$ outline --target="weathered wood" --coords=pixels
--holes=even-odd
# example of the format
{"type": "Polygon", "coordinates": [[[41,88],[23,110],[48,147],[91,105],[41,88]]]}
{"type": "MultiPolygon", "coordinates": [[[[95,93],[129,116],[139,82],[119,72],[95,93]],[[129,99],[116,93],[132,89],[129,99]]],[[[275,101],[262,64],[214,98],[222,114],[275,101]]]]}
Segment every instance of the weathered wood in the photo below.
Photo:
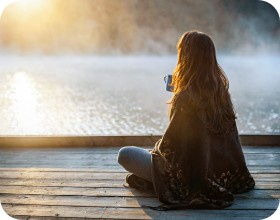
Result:
{"type": "Polygon", "coordinates": [[[265,218],[273,214],[274,210],[265,210],[261,211],[257,210],[226,210],[228,209],[220,210],[183,210],[163,212],[154,211],[149,209],[135,208],[127,208],[95,207],[90,207],[56,206],[50,206],[28,205],[12,205],[4,204],[3,207],[6,212],[10,213],[10,215],[25,216],[51,217],[90,218],[99,218],[129,219],[133,218],[138,219],[186,219],[194,220],[201,219],[201,220],[218,219],[218,220],[225,219],[235,219],[238,217],[238,219],[248,220],[261,219],[265,218]]]}
{"type": "Polygon", "coordinates": [[[89,147],[100,147],[123,146],[129,146],[133,145],[138,146],[153,146],[162,136],[144,135],[122,135],[124,136],[116,135],[111,135],[109,136],[0,136],[0,147],[9,149],[14,148],[59,148],[66,148],[89,147]]]}
{"type": "MultiPolygon", "coordinates": [[[[40,171],[19,171],[13,170],[11,171],[1,171],[0,174],[0,178],[25,178],[40,179],[44,178],[49,179],[120,179],[124,180],[127,174],[128,173],[122,172],[114,172],[110,173],[110,172],[103,173],[97,172],[99,173],[93,172],[75,172],[71,171],[67,172],[61,171],[52,172],[40,171]]],[[[280,173],[273,174],[265,173],[260,173],[262,174],[255,173],[257,174],[252,174],[253,177],[257,179],[268,179],[271,181],[280,181],[280,173]],[[277,179],[275,180],[270,180],[272,179],[277,179]]]]}
{"type": "MultiPolygon", "coordinates": [[[[54,158],[62,160],[73,159],[100,159],[100,157],[104,158],[108,158],[112,157],[116,158],[117,154],[118,154],[118,150],[113,149],[109,151],[104,152],[99,150],[95,152],[92,147],[92,149],[86,150],[82,152],[79,151],[75,152],[76,151],[68,152],[66,149],[65,152],[61,151],[56,152],[56,150],[41,151],[29,150],[24,149],[11,151],[4,150],[0,150],[1,154],[1,155],[0,159],[4,160],[5,158],[14,159],[19,159],[32,158],[36,159],[40,158],[54,158]]],[[[280,149],[280,148],[280,147],[278,148],[274,147],[274,152],[265,151],[261,153],[256,151],[250,152],[244,152],[246,157],[249,159],[252,158],[252,159],[259,158],[259,160],[262,156],[266,158],[279,158],[280,156],[280,150],[276,153],[276,149],[280,149]]],[[[149,150],[152,148],[143,148],[149,150]]],[[[264,150],[262,147],[260,150],[264,150]]]]}
{"type": "Polygon", "coordinates": [[[245,159],[248,160],[279,160],[280,158],[280,154],[268,153],[259,154],[251,153],[250,154],[246,153],[245,154],[245,159]]]}
{"type": "Polygon", "coordinates": [[[154,193],[145,192],[139,192],[139,191],[132,188],[104,188],[82,187],[84,188],[76,187],[41,187],[21,186],[0,186],[0,194],[30,194],[53,195],[67,195],[71,196],[72,195],[95,196],[127,196],[156,197],[154,193]]]}
{"type": "Polygon", "coordinates": [[[280,143],[280,135],[247,135],[243,134],[245,135],[238,135],[240,136],[240,140],[242,145],[263,146],[280,146],[279,141],[280,143]]]}
{"type": "MultiPolygon", "coordinates": [[[[31,152],[32,156],[34,154],[58,154],[66,155],[73,154],[81,154],[85,155],[90,154],[117,154],[117,153],[121,147],[109,147],[103,148],[105,147],[99,148],[101,147],[89,148],[75,148],[74,146],[70,148],[52,148],[54,147],[48,148],[31,148],[33,149],[25,148],[5,148],[1,149],[1,153],[10,153],[12,154],[17,153],[22,154],[26,154],[30,155],[31,152]]],[[[278,147],[272,146],[243,146],[243,152],[246,153],[250,153],[259,154],[268,153],[279,154],[280,152],[280,144],[278,147]]],[[[154,147],[152,146],[141,146],[144,148],[148,149],[152,149],[154,147]]]]}
{"type": "MultiPolygon", "coordinates": [[[[10,150],[0,149],[1,153],[1,157],[6,157],[4,156],[10,157],[13,159],[14,157],[18,157],[22,158],[27,157],[31,158],[42,157],[46,156],[59,157],[59,159],[63,159],[69,157],[92,157],[90,156],[96,157],[96,155],[100,155],[105,157],[108,156],[117,155],[120,148],[110,148],[105,150],[107,151],[103,151],[99,147],[96,151],[95,148],[90,148],[80,151],[79,148],[70,151],[67,149],[64,150],[60,148],[58,149],[50,149],[46,150],[44,149],[40,150],[36,149],[22,149],[10,150]]],[[[252,147],[244,148],[243,146],[243,152],[246,154],[244,155],[260,157],[262,155],[266,156],[279,157],[280,151],[280,147],[271,147],[267,149],[258,147],[260,149],[257,149],[252,147]]],[[[151,147],[149,148],[144,148],[143,146],[143,149],[149,150],[153,149],[151,147]]]]}
{"type": "Polygon", "coordinates": [[[67,168],[42,168],[34,167],[30,168],[20,167],[0,167],[0,174],[2,171],[15,172],[46,172],[50,173],[55,172],[66,172],[81,173],[85,172],[86,173],[113,173],[118,172],[116,173],[121,173],[128,172],[119,166],[115,166],[121,168],[120,172],[115,170],[111,171],[110,169],[102,170],[100,171],[99,169],[91,168],[75,168],[71,169],[67,168]]]}
{"type": "MultiPolygon", "coordinates": [[[[0,181],[0,186],[59,186],[80,187],[94,187],[115,188],[120,187],[120,188],[124,187],[123,185],[125,181],[122,179],[118,180],[112,179],[44,179],[46,178],[38,179],[32,179],[10,178],[1,178],[0,181]]],[[[273,189],[277,190],[278,188],[280,191],[280,180],[278,181],[270,181],[266,179],[266,181],[261,181],[258,179],[256,179],[256,184],[255,189],[273,189]]]]}
{"type": "Polygon", "coordinates": [[[15,164],[0,164],[0,167],[4,168],[6,167],[17,168],[15,167],[30,168],[58,168],[77,169],[83,169],[92,168],[92,170],[104,171],[105,172],[109,170],[111,170],[111,172],[123,172],[124,170],[124,169],[117,165],[105,165],[107,166],[100,164],[89,165],[85,164],[84,165],[76,164],[69,164],[71,163],[65,164],[51,164],[44,163],[40,164],[19,164],[21,165],[15,164]]]}
{"type": "MultiPolygon", "coordinates": [[[[7,204],[30,205],[34,205],[71,206],[78,206],[101,207],[125,207],[130,208],[141,207],[141,205],[155,206],[162,205],[157,198],[135,197],[108,197],[86,196],[61,196],[39,195],[27,195],[29,194],[21,195],[16,194],[14,195],[10,194],[0,195],[1,203],[3,204],[7,204]]],[[[273,200],[262,199],[257,201],[259,203],[263,202],[267,204],[268,209],[275,209],[275,205],[273,200]]]]}
{"type": "MultiPolygon", "coordinates": [[[[48,169],[49,171],[46,172],[53,172],[51,170],[58,170],[66,172],[72,172],[70,171],[81,172],[87,170],[91,172],[105,173],[110,172],[110,173],[115,172],[126,172],[122,167],[116,164],[112,166],[105,166],[101,164],[92,166],[84,165],[86,166],[70,166],[63,164],[62,165],[48,164],[35,165],[21,164],[21,166],[11,164],[8,167],[0,164],[0,169],[3,169],[7,171],[10,169],[17,169],[20,171],[28,171],[28,169],[48,169]]],[[[248,166],[251,173],[254,174],[275,174],[280,173],[280,168],[277,166],[271,167],[273,166],[265,166],[251,165],[253,166],[248,166]]]]}
{"type": "MultiPolygon", "coordinates": [[[[45,168],[47,167],[42,168],[34,167],[30,168],[20,167],[0,167],[0,174],[2,171],[21,172],[50,172],[48,173],[55,172],[77,172],[81,173],[86,172],[86,173],[90,172],[99,173],[109,172],[110,173],[115,172],[117,171],[103,170],[102,171],[92,168],[76,168],[72,169],[66,168],[45,168]]],[[[128,172],[123,169],[122,168],[122,172],[128,172]]],[[[119,172],[121,172],[120,170],[119,172]]]]}
{"type": "Polygon", "coordinates": [[[141,207],[141,205],[150,205],[155,206],[160,204],[154,193],[150,192],[143,193],[131,188],[122,187],[127,173],[122,167],[118,165],[116,159],[119,148],[84,148],[58,149],[0,150],[0,198],[6,211],[19,219],[67,219],[80,219],[87,217],[92,219],[101,218],[140,219],[216,219],[263,219],[272,214],[277,207],[280,196],[280,147],[243,147],[248,166],[256,182],[255,190],[245,193],[235,195],[235,203],[230,207],[223,210],[180,210],[168,212],[157,212],[141,207]]]}
{"type": "MultiPolygon", "coordinates": [[[[54,195],[61,196],[65,195],[72,196],[76,195],[89,196],[124,196],[129,197],[133,196],[146,197],[157,197],[153,192],[141,192],[132,188],[118,188],[84,187],[65,187],[67,186],[55,187],[23,186],[0,186],[0,194],[21,194],[54,195]]],[[[254,190],[243,194],[239,194],[237,195],[243,198],[280,198],[280,190],[254,190]]]]}
{"type": "Polygon", "coordinates": [[[279,147],[271,146],[245,146],[243,145],[242,149],[244,153],[248,154],[252,153],[257,154],[269,153],[278,154],[280,153],[280,147],[278,146],[279,147]]]}
{"type": "MultiPolygon", "coordinates": [[[[26,154],[12,153],[6,154],[2,152],[0,158],[0,163],[10,163],[15,162],[20,163],[29,162],[26,160],[32,160],[32,163],[39,163],[43,161],[49,161],[51,160],[59,162],[66,162],[70,161],[74,162],[83,161],[89,161],[87,162],[95,161],[102,162],[107,161],[114,162],[114,165],[117,159],[117,155],[116,153],[106,154],[71,154],[67,155],[60,153],[62,154],[47,154],[49,153],[41,154],[26,154]]],[[[245,157],[248,162],[256,161],[264,163],[267,162],[267,163],[272,162],[279,161],[280,159],[280,154],[267,153],[265,154],[256,154],[250,153],[252,154],[245,154],[245,157]]]]}
{"type": "Polygon", "coordinates": [[[261,182],[257,181],[256,184],[255,189],[261,189],[265,190],[267,189],[280,190],[280,182],[261,182]]]}
{"type": "MultiPolygon", "coordinates": [[[[109,168],[109,167],[113,170],[121,170],[122,168],[116,163],[117,155],[116,153],[104,154],[101,153],[88,155],[84,154],[69,154],[61,152],[60,154],[56,154],[55,151],[51,151],[51,153],[33,153],[35,154],[29,152],[25,153],[19,153],[25,151],[18,151],[13,154],[11,152],[8,154],[1,152],[0,159],[0,167],[57,167],[80,168],[86,168],[93,167],[104,170],[104,167],[109,168]]],[[[246,161],[250,169],[254,170],[254,166],[260,166],[255,169],[262,170],[277,170],[277,173],[280,169],[280,154],[267,153],[265,154],[251,154],[245,154],[246,161]]]]}
{"type": "MultiPolygon", "coordinates": [[[[53,162],[53,163],[44,162],[42,163],[35,163],[11,164],[13,163],[5,164],[0,164],[1,169],[2,168],[8,168],[6,167],[13,168],[37,168],[62,169],[70,169],[68,170],[75,169],[73,170],[82,169],[91,169],[92,171],[96,170],[97,171],[102,171],[106,172],[106,170],[110,170],[116,172],[121,172],[125,171],[121,166],[117,164],[113,164],[109,165],[104,163],[105,164],[98,164],[98,162],[92,163],[86,163],[74,164],[70,162],[66,163],[57,163],[53,162]]],[[[279,173],[280,169],[279,165],[262,165],[256,164],[258,165],[247,165],[249,169],[252,173],[279,173]]]]}
{"type": "Polygon", "coordinates": [[[247,160],[246,163],[248,166],[256,165],[261,166],[271,166],[278,167],[279,169],[280,165],[280,160],[278,159],[268,160],[264,158],[264,160],[247,160]]]}
{"type": "MultiPolygon", "coordinates": [[[[68,148],[79,147],[99,147],[122,146],[153,146],[163,135],[131,135],[115,136],[109,135],[111,136],[0,136],[0,148],[48,148],[52,147],[55,148],[64,147],[68,148]]],[[[264,146],[280,146],[280,135],[247,135],[243,134],[245,135],[240,135],[240,140],[243,145],[264,146]]]]}
{"type": "MultiPolygon", "coordinates": [[[[61,162],[57,162],[49,163],[46,161],[41,161],[43,162],[32,163],[34,162],[18,163],[1,163],[0,166],[2,168],[10,167],[13,168],[19,167],[24,168],[60,168],[77,169],[81,169],[92,168],[92,170],[108,170],[113,169],[114,171],[118,170],[121,171],[125,170],[119,165],[108,162],[105,163],[105,162],[101,164],[96,161],[88,162],[85,161],[78,164],[79,163],[74,163],[70,161],[62,163],[61,162]]],[[[272,171],[274,174],[276,169],[276,173],[279,173],[280,167],[280,166],[277,161],[269,164],[268,162],[264,163],[253,162],[251,163],[247,163],[249,170],[262,171],[268,171],[266,172],[272,171]]]]}
{"type": "MultiPolygon", "coordinates": [[[[107,179],[19,179],[21,178],[13,179],[14,178],[5,179],[1,178],[0,181],[0,186],[6,186],[10,185],[11,186],[59,186],[80,187],[102,187],[111,188],[115,188],[119,187],[123,189],[124,179],[117,180],[107,179]]],[[[271,185],[275,186],[276,189],[276,185],[271,185]]],[[[273,184],[274,182],[270,183],[273,184]]]]}
{"type": "Polygon", "coordinates": [[[105,173],[85,172],[80,172],[82,173],[76,172],[36,172],[38,171],[31,172],[27,172],[7,171],[2,171],[0,174],[0,178],[27,178],[36,179],[40,178],[55,179],[59,179],[57,178],[64,179],[120,179],[124,180],[127,174],[128,173],[117,173],[119,172],[105,173]]]}
{"type": "MultiPolygon", "coordinates": [[[[133,208],[140,207],[144,205],[149,206],[156,206],[161,205],[157,198],[135,197],[107,197],[85,196],[61,196],[39,195],[14,195],[8,194],[6,195],[1,195],[1,203],[4,204],[30,205],[37,205],[60,206],[75,206],[104,207],[114,207],[133,208]]],[[[277,199],[252,199],[248,201],[245,199],[240,198],[236,198],[233,205],[227,208],[231,210],[242,209],[251,209],[249,210],[258,209],[267,209],[276,210],[279,204],[277,199]]]]}

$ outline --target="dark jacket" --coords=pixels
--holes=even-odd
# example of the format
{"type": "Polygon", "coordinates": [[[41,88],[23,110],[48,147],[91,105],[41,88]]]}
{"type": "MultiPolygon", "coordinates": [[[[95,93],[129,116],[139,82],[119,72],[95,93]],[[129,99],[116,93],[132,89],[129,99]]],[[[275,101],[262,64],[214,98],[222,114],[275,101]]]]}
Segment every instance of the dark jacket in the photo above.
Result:
{"type": "Polygon", "coordinates": [[[229,206],[233,203],[233,193],[240,193],[245,192],[253,188],[255,183],[247,168],[241,146],[236,125],[234,127],[234,131],[224,136],[220,136],[209,132],[197,115],[197,109],[189,99],[187,93],[183,91],[177,98],[172,111],[170,122],[162,138],[156,144],[152,152],[152,171],[154,188],[161,202],[167,204],[156,209],[195,208],[223,208],[229,206]]]}

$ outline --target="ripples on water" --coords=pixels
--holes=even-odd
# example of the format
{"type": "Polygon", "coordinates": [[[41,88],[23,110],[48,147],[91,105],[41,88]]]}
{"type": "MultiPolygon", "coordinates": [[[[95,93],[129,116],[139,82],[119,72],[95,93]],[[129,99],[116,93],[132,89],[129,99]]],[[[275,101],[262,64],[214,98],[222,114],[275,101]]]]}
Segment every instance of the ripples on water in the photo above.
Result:
{"type": "MultiPolygon", "coordinates": [[[[65,56],[49,57],[45,56],[39,57],[24,57],[0,56],[1,67],[0,74],[0,111],[1,115],[0,122],[0,135],[22,135],[26,134],[37,135],[105,135],[128,134],[162,134],[168,123],[167,111],[168,107],[166,103],[172,94],[164,91],[163,75],[171,73],[176,63],[176,56],[162,57],[91,57],[65,56]]],[[[237,121],[240,133],[280,133],[280,106],[279,102],[280,92],[279,86],[280,82],[280,57],[255,57],[221,56],[219,61],[230,79],[230,89],[238,116],[237,121]]]]}

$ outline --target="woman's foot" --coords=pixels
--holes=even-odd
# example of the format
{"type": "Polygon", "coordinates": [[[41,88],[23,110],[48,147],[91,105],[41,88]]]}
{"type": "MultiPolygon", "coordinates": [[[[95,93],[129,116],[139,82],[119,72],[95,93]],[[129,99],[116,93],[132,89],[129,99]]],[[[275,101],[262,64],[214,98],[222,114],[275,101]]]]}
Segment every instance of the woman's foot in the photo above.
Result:
{"type": "Polygon", "coordinates": [[[153,190],[153,186],[152,182],[148,181],[133,174],[128,174],[126,177],[126,183],[131,187],[141,191],[153,190]]]}

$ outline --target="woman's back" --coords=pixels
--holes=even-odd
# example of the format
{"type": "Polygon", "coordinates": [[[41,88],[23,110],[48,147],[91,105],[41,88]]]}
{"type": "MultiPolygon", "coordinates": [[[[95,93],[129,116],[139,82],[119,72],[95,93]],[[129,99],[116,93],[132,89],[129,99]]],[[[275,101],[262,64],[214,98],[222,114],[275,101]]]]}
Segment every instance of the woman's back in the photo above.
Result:
{"type": "MultiPolygon", "coordinates": [[[[132,171],[131,165],[123,165],[128,170],[145,179],[152,182],[160,201],[167,204],[154,209],[195,208],[225,208],[233,203],[233,193],[239,193],[247,191],[253,188],[255,183],[247,168],[241,146],[235,121],[236,117],[229,92],[229,84],[225,74],[217,62],[214,44],[209,36],[201,32],[191,31],[183,34],[177,45],[178,53],[178,62],[172,76],[172,85],[174,89],[174,95],[171,101],[169,114],[170,122],[163,136],[156,144],[151,153],[152,161],[150,165],[150,154],[146,152],[141,153],[147,159],[143,166],[147,168],[144,174],[136,169],[132,171]]],[[[125,148],[120,151],[130,152],[136,149],[125,148]]],[[[129,178],[127,182],[133,186],[133,181],[129,178]]],[[[127,152],[126,159],[130,157],[127,152]]],[[[139,164],[143,162],[138,159],[139,164]]]]}
{"type": "Polygon", "coordinates": [[[156,145],[152,153],[153,175],[153,180],[155,188],[160,200],[166,204],[173,204],[173,206],[165,206],[165,208],[174,208],[179,206],[188,207],[221,208],[228,206],[233,202],[232,193],[239,193],[247,191],[254,187],[254,181],[247,169],[240,143],[238,133],[236,126],[231,132],[224,135],[215,134],[208,129],[198,115],[198,107],[191,102],[187,91],[179,93],[175,103],[174,103],[170,122],[168,127],[162,138],[156,145]]]}
{"type": "Polygon", "coordinates": [[[236,118],[230,95],[228,91],[229,87],[229,83],[225,73],[224,72],[217,62],[215,46],[211,38],[207,35],[201,32],[191,31],[182,35],[177,45],[178,53],[178,61],[173,73],[172,85],[174,86],[174,95],[171,102],[171,108],[181,92],[186,90],[188,98],[196,107],[197,114],[211,132],[221,135],[231,132],[235,125],[235,118],[236,118]]]}

